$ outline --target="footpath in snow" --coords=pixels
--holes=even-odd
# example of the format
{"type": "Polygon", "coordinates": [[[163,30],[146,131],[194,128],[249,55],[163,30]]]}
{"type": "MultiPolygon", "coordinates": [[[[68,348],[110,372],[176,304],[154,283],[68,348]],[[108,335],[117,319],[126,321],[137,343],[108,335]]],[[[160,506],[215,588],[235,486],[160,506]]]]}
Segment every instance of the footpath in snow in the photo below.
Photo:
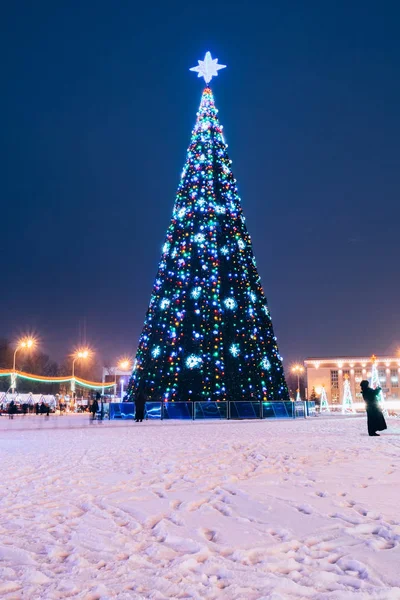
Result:
{"type": "Polygon", "coordinates": [[[321,600],[400,599],[400,423],[389,419],[389,431],[379,438],[367,437],[365,418],[334,417],[292,421],[202,422],[89,423],[88,417],[34,417],[0,418],[1,485],[0,490],[0,598],[10,600],[104,599],[137,600],[145,599],[254,600],[316,599],[321,600]]]}

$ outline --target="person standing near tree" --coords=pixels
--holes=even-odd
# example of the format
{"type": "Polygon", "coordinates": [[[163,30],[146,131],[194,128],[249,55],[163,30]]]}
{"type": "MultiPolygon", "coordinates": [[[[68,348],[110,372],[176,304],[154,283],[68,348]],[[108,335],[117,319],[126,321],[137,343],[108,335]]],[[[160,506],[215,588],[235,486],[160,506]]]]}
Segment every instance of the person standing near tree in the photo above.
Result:
{"type": "Polygon", "coordinates": [[[363,380],[360,384],[363,397],[366,404],[367,420],[368,432],[369,436],[379,436],[378,432],[388,428],[377,398],[382,388],[379,387],[375,389],[369,387],[369,383],[367,380],[363,380]]]}
{"type": "Polygon", "coordinates": [[[146,397],[142,389],[139,389],[137,394],[135,398],[135,421],[138,422],[142,422],[144,417],[144,412],[146,400],[146,397]]]}
{"type": "Polygon", "coordinates": [[[9,419],[13,419],[14,417],[14,413],[15,415],[17,411],[16,406],[14,400],[12,400],[9,405],[8,410],[9,415],[9,419]]]}
{"type": "Polygon", "coordinates": [[[97,392],[96,395],[96,400],[100,409],[99,422],[100,424],[103,420],[104,416],[104,411],[103,398],[100,393],[101,392],[97,392]]]}
{"type": "Polygon", "coordinates": [[[98,412],[99,408],[99,406],[97,398],[93,401],[93,402],[91,406],[92,418],[92,420],[95,420],[96,414],[98,412]]]}

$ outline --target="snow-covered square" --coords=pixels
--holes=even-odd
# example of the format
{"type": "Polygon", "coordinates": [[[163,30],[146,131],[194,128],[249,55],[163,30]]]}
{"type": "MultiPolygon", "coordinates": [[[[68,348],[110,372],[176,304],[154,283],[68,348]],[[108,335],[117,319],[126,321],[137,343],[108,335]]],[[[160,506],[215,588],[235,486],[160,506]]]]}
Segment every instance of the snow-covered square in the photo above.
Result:
{"type": "Polygon", "coordinates": [[[387,600],[400,598],[400,513],[399,504],[400,428],[396,420],[389,420],[389,429],[379,438],[367,437],[365,417],[318,417],[306,420],[235,422],[108,422],[91,424],[85,417],[33,417],[0,418],[1,481],[0,514],[0,597],[6,599],[150,599],[191,598],[201,600],[267,600],[293,599],[344,600],[367,598],[387,600]]]}

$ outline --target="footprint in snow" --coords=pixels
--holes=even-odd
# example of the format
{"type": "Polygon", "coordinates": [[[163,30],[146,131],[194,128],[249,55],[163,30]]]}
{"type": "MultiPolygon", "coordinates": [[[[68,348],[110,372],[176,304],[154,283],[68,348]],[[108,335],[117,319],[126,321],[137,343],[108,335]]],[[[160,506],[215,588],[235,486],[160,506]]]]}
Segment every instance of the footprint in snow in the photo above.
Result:
{"type": "Polygon", "coordinates": [[[204,528],[204,529],[201,530],[202,535],[204,536],[206,540],[210,541],[215,543],[217,535],[217,532],[213,530],[204,528]]]}

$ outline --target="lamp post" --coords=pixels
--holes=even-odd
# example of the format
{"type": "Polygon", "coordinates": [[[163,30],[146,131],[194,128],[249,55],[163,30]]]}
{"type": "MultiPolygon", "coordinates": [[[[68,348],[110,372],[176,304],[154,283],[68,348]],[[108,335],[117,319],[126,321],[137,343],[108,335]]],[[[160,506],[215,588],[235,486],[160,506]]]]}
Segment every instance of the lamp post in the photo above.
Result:
{"type": "MultiPolygon", "coordinates": [[[[129,371],[131,366],[131,361],[129,358],[125,357],[118,361],[117,366],[115,369],[114,374],[115,378],[114,379],[114,397],[118,396],[117,395],[117,370],[122,371],[129,371]]],[[[123,386],[125,381],[122,379],[120,380],[121,386],[121,400],[122,402],[123,394],[123,386]]]]}
{"type": "Polygon", "coordinates": [[[124,378],[120,379],[120,396],[121,402],[123,401],[123,397],[124,387],[125,380],[123,379],[124,378]]]}
{"type": "Polygon", "coordinates": [[[291,368],[292,373],[297,374],[297,395],[296,400],[299,399],[301,400],[300,391],[300,374],[304,372],[304,367],[298,363],[291,368]]]}
{"type": "Polygon", "coordinates": [[[30,350],[34,348],[36,344],[36,340],[33,338],[27,337],[29,338],[24,338],[18,341],[13,357],[13,371],[11,379],[11,386],[12,392],[14,395],[16,388],[16,356],[19,350],[24,349],[30,350]]]}
{"type": "Polygon", "coordinates": [[[87,359],[89,356],[91,352],[88,348],[81,348],[83,349],[78,349],[73,356],[72,367],[71,389],[72,400],[74,398],[75,390],[75,362],[78,360],[83,359],[87,359]]]}

